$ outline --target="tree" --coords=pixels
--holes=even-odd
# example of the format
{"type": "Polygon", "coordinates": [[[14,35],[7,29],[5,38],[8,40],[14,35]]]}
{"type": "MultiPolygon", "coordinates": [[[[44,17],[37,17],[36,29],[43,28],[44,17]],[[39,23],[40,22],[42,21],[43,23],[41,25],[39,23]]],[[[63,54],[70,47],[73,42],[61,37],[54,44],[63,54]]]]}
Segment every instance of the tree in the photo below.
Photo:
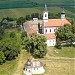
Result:
{"type": "MultiPolygon", "coordinates": [[[[26,48],[29,47],[27,50],[28,50],[28,53],[30,48],[30,52],[34,57],[38,57],[41,58],[45,56],[47,51],[46,48],[47,50],[46,46],[47,47],[45,43],[46,39],[46,38],[37,34],[33,33],[32,36],[31,34],[28,40],[26,39],[25,38],[25,43],[24,41],[26,48]]],[[[28,37],[27,36],[27,38],[28,38],[28,37]]]]}
{"type": "Polygon", "coordinates": [[[60,42],[59,37],[56,41],[56,45],[55,46],[56,48],[61,49],[61,40],[60,42]]]}
{"type": "Polygon", "coordinates": [[[3,52],[1,50],[0,53],[0,64],[1,64],[5,61],[5,57],[3,52]]]}
{"type": "Polygon", "coordinates": [[[0,40],[1,40],[4,34],[4,29],[2,25],[0,28],[0,40]]]}
{"type": "Polygon", "coordinates": [[[28,20],[30,20],[31,19],[30,15],[26,15],[25,19],[28,20]]]}
{"type": "Polygon", "coordinates": [[[21,38],[23,41],[26,36],[27,38],[27,32],[26,31],[22,31],[21,38]]]}
{"type": "MultiPolygon", "coordinates": [[[[0,51],[2,51],[3,52],[5,57],[6,57],[6,60],[10,60],[15,59],[16,55],[17,57],[20,52],[20,48],[21,42],[19,38],[18,40],[19,36],[17,39],[17,35],[13,40],[13,38],[5,37],[7,38],[0,41],[0,51]]],[[[10,35],[10,34],[9,33],[9,35],[10,35]]]]}
{"type": "Polygon", "coordinates": [[[17,24],[18,25],[20,26],[21,24],[24,30],[23,22],[24,23],[25,22],[25,18],[21,17],[19,19],[18,17],[17,24]]]}
{"type": "Polygon", "coordinates": [[[74,44],[72,43],[75,42],[75,37],[73,29],[73,26],[71,25],[64,25],[63,27],[59,27],[55,34],[56,34],[56,38],[60,40],[61,42],[64,41],[67,43],[66,45],[70,44],[68,45],[70,45],[74,44]]]}

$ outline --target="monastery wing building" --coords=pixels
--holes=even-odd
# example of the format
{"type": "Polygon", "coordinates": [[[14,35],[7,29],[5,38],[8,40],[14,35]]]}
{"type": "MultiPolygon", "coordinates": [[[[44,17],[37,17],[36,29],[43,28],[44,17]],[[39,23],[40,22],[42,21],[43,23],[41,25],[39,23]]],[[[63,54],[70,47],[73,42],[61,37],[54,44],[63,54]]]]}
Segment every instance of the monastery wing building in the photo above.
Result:
{"type": "Polygon", "coordinates": [[[43,12],[43,19],[42,32],[44,34],[41,34],[47,38],[46,42],[47,46],[55,46],[56,42],[56,40],[55,31],[59,28],[57,27],[64,26],[64,24],[72,24],[66,19],[65,15],[65,11],[64,10],[62,11],[60,19],[48,19],[48,12],[46,4],[45,3],[45,8],[43,12]]]}

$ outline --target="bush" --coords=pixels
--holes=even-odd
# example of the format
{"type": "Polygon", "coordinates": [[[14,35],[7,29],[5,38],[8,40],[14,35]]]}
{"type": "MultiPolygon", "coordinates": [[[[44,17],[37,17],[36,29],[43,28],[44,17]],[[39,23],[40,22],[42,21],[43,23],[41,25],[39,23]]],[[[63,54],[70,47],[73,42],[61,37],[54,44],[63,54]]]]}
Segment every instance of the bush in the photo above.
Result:
{"type": "Polygon", "coordinates": [[[11,32],[10,35],[11,38],[14,38],[16,36],[15,32],[11,32]]]}
{"type": "Polygon", "coordinates": [[[5,62],[5,57],[3,52],[1,50],[0,52],[0,64],[3,64],[4,60],[5,62]]]}

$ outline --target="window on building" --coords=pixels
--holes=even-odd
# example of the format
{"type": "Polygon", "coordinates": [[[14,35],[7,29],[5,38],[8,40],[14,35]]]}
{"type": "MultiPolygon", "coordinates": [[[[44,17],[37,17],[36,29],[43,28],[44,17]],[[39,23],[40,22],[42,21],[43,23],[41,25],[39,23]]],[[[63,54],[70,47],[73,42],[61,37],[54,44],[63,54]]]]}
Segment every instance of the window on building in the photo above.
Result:
{"type": "Polygon", "coordinates": [[[54,43],[54,40],[53,41],[54,43]]]}
{"type": "Polygon", "coordinates": [[[56,29],[54,29],[54,32],[56,32],[56,29]]]}
{"type": "Polygon", "coordinates": [[[35,71],[35,68],[34,69],[35,71]]]}
{"type": "Polygon", "coordinates": [[[46,13],[45,16],[46,17],[47,17],[46,13]]]}
{"type": "Polygon", "coordinates": [[[51,28],[50,31],[51,33],[51,28]]]}
{"type": "Polygon", "coordinates": [[[26,70],[27,72],[27,69],[26,70]]]}
{"type": "Polygon", "coordinates": [[[45,31],[47,34],[47,29],[45,31]]]}
{"type": "Polygon", "coordinates": [[[30,70],[29,71],[30,73],[30,70]]]}

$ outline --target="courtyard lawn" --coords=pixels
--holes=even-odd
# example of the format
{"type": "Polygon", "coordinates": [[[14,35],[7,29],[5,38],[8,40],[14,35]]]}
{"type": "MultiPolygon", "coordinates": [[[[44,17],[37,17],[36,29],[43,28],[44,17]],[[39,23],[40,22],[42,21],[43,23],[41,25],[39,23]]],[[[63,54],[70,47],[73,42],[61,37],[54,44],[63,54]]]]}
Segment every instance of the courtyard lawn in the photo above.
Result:
{"type": "Polygon", "coordinates": [[[75,58],[75,47],[62,47],[62,49],[57,49],[54,47],[48,47],[48,53],[50,56],[54,56],[65,57],[75,58]]]}
{"type": "Polygon", "coordinates": [[[44,74],[41,75],[75,75],[75,69],[74,64],[75,66],[75,61],[66,61],[66,63],[64,59],[63,61],[59,60],[60,61],[56,60],[58,61],[46,61],[42,62],[45,64],[45,70],[46,70],[44,74]]]}
{"type": "MultiPolygon", "coordinates": [[[[75,69],[74,64],[75,66],[75,61],[73,60],[65,60],[67,61],[63,60],[57,60],[47,59],[49,60],[45,59],[46,60],[42,59],[39,59],[40,61],[44,63],[45,73],[40,75],[75,75],[75,69]]],[[[24,65],[26,61],[26,60],[29,56],[29,55],[26,51],[22,50],[18,57],[17,58],[17,59],[10,61],[8,61],[2,65],[0,65],[0,75],[24,75],[23,72],[24,65]]]]}

